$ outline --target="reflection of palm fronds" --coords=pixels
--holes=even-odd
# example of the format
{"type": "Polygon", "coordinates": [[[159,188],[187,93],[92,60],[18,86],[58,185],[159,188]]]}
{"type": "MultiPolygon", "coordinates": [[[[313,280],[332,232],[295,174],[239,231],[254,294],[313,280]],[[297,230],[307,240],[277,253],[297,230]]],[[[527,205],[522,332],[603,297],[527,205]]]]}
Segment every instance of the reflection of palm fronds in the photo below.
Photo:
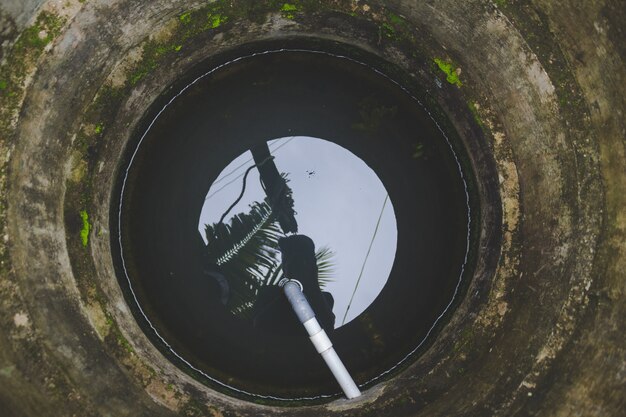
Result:
{"type": "MultiPolygon", "coordinates": [[[[283,277],[278,241],[283,234],[275,219],[270,207],[266,200],[262,203],[255,202],[250,208],[249,213],[241,213],[233,216],[229,224],[219,223],[205,226],[207,241],[208,262],[219,265],[230,286],[230,299],[227,306],[233,314],[244,315],[249,314],[259,289],[266,285],[276,285],[283,277]]],[[[328,247],[321,247],[316,253],[318,269],[318,280],[322,289],[326,284],[332,280],[335,264],[333,260],[334,254],[328,247]]]]}
{"type": "Polygon", "coordinates": [[[335,271],[336,264],[334,258],[335,254],[328,246],[323,246],[317,250],[315,255],[317,263],[318,271],[318,279],[319,285],[322,290],[324,289],[326,285],[334,280],[333,276],[335,271]]]}
{"type": "Polygon", "coordinates": [[[249,309],[259,289],[263,284],[269,271],[273,271],[279,263],[278,258],[278,240],[282,234],[280,229],[273,220],[271,210],[268,203],[253,203],[249,213],[241,213],[234,216],[228,224],[220,223],[206,226],[205,230],[208,242],[207,249],[209,263],[219,264],[229,283],[231,298],[228,304],[231,311],[235,312],[249,309]]]}
{"type": "MultiPolygon", "coordinates": [[[[317,250],[315,254],[318,270],[318,280],[320,288],[323,290],[328,283],[333,281],[333,273],[334,275],[336,265],[333,259],[336,254],[329,248],[325,246],[317,250]]],[[[264,285],[277,285],[284,276],[282,272],[282,264],[280,264],[272,271],[265,278],[264,285]]]]}

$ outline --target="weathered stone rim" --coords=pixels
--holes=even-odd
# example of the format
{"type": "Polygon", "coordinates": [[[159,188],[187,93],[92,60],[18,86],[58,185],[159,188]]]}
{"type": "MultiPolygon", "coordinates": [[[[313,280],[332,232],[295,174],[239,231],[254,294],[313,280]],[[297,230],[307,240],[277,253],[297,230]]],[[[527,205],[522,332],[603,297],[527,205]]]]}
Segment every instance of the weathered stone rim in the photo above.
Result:
{"type": "MultiPolygon", "coordinates": [[[[37,398],[36,404],[23,413],[45,415],[53,404],[90,413],[172,415],[175,411],[192,415],[202,402],[208,409],[239,413],[346,414],[392,412],[398,415],[448,415],[452,413],[503,415],[534,413],[554,415],[574,410],[618,415],[620,408],[616,395],[624,378],[609,372],[624,358],[622,344],[610,340],[624,327],[620,278],[624,263],[623,198],[624,192],[623,103],[624,62],[614,53],[616,40],[605,32],[604,7],[616,7],[609,1],[588,2],[579,10],[564,2],[517,5],[443,2],[432,6],[394,0],[387,5],[424,37],[421,49],[431,56],[453,58],[462,69],[462,95],[481,105],[477,112],[485,126],[487,146],[494,149],[503,204],[504,240],[495,280],[470,289],[472,308],[461,306],[468,316],[456,315],[430,350],[393,383],[378,387],[357,407],[339,401],[320,408],[282,410],[242,404],[214,393],[206,393],[192,381],[179,381],[166,369],[153,374],[136,360],[137,345],[125,351],[120,321],[125,306],[114,306],[105,312],[89,295],[89,284],[78,291],[73,281],[66,249],[76,250],[80,225],[66,229],[58,225],[77,214],[63,211],[58,199],[48,197],[73,192],[64,186],[67,171],[80,176],[80,158],[70,159],[63,147],[79,129],[82,112],[106,77],[152,28],[163,28],[187,7],[182,3],[153,2],[150,16],[141,15],[122,0],[105,5],[84,4],[37,64],[36,76],[26,82],[26,95],[10,137],[20,140],[3,144],[11,151],[7,242],[12,279],[3,281],[3,304],[10,315],[27,312],[27,328],[22,315],[2,328],[10,364],[20,372],[5,390],[13,395],[8,407],[15,410],[37,398]],[[117,28],[133,21],[135,30],[127,33],[93,29],[96,10],[117,28]],[[533,23],[524,10],[538,11],[543,27],[533,23]],[[44,160],[71,161],[61,168],[36,162],[44,160]],[[83,79],[80,90],[67,84],[72,75],[83,79]],[[71,393],[81,393],[76,405],[63,401],[71,393]],[[32,384],[43,376],[55,386],[32,384]],[[175,381],[176,394],[168,395],[168,381],[175,381]],[[569,89],[581,102],[567,103],[569,89]],[[24,351],[36,360],[27,369],[24,351]],[[552,44],[564,52],[550,57],[552,44]],[[128,399],[115,404],[105,400],[112,397],[128,399]],[[601,410],[596,407],[594,396],[601,398],[601,410]],[[49,124],[53,118],[65,129],[49,124]],[[94,57],[88,66],[76,65],[94,57]],[[597,53],[603,66],[591,58],[597,53]],[[596,33],[591,39],[579,33],[596,33]],[[52,332],[48,323],[59,325],[52,332]]],[[[361,33],[328,23],[342,16],[296,15],[296,24],[303,33],[343,37],[378,50],[388,59],[403,61],[400,49],[377,36],[367,36],[367,27],[383,32],[386,16],[373,1],[361,33]]],[[[98,233],[106,234],[104,212],[90,212],[92,254],[103,248],[98,233]]],[[[256,25],[231,22],[228,30],[237,37],[252,39],[264,36],[256,25]]],[[[148,78],[136,84],[126,110],[141,106],[137,94],[154,94],[148,78]]],[[[273,14],[273,29],[279,35],[296,29],[279,14],[273,14]]],[[[449,114],[462,114],[462,109],[447,107],[445,97],[458,92],[433,85],[449,114]]],[[[473,128],[463,115],[451,118],[461,133],[473,128]]],[[[415,71],[432,82],[437,71],[423,67],[415,71]]],[[[105,193],[97,181],[93,185],[95,200],[105,193]]],[[[163,74],[168,63],[163,61],[151,79],[163,74]]],[[[478,264],[479,274],[489,268],[478,264]]],[[[112,175],[107,167],[99,175],[112,175]]]]}

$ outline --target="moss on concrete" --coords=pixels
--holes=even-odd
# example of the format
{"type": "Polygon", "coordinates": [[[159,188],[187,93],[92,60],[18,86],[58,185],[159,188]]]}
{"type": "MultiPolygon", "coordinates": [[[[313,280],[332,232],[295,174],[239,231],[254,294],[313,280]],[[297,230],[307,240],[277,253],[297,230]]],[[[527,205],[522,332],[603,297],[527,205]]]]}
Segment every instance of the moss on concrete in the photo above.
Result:
{"type": "Polygon", "coordinates": [[[441,58],[434,58],[433,60],[440,70],[446,74],[446,81],[451,84],[458,86],[456,87],[461,87],[462,83],[459,77],[458,66],[451,61],[445,60],[441,58]]]}
{"type": "Polygon", "coordinates": [[[284,18],[293,19],[295,16],[299,9],[297,5],[289,3],[285,3],[281,6],[280,10],[284,18]]]}
{"type": "Polygon", "coordinates": [[[91,225],[89,221],[89,217],[87,211],[83,210],[79,212],[82,222],[82,228],[80,232],[80,236],[82,245],[85,247],[88,245],[90,231],[91,229],[91,225]]]}
{"type": "Polygon", "coordinates": [[[468,101],[468,107],[472,115],[475,122],[482,128],[484,127],[484,124],[481,118],[478,110],[479,106],[478,104],[472,101],[468,101]]]}
{"type": "MultiPolygon", "coordinates": [[[[279,13],[282,17],[293,20],[326,13],[339,13],[350,19],[364,19],[378,23],[379,30],[379,45],[384,41],[393,43],[416,58],[422,49],[422,41],[406,18],[381,5],[366,6],[355,8],[354,3],[347,0],[329,2],[318,0],[292,0],[288,2],[276,0],[261,0],[253,2],[242,0],[217,0],[208,5],[181,13],[176,19],[178,23],[166,41],[147,38],[142,47],[142,59],[127,72],[127,83],[131,88],[155,70],[166,60],[179,53],[187,46],[201,37],[211,33],[228,29],[225,24],[233,24],[238,21],[245,20],[257,23],[264,23],[270,14],[279,13]]],[[[447,73],[448,81],[460,87],[461,83],[457,73],[452,72],[457,70],[456,66],[447,73]]]]}
{"type": "Polygon", "coordinates": [[[38,58],[44,50],[59,34],[65,22],[64,19],[52,13],[44,11],[38,15],[35,23],[22,32],[9,54],[6,62],[0,68],[0,136],[7,137],[17,109],[22,98],[25,78],[34,70],[38,58]]]}

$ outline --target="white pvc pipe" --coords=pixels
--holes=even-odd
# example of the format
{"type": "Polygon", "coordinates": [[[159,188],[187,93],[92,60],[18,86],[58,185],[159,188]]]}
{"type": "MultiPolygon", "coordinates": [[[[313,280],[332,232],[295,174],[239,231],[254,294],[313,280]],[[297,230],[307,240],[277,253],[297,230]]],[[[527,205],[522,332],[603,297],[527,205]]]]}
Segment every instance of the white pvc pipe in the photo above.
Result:
{"type": "Polygon", "coordinates": [[[317,351],[322,357],[331,371],[344,392],[347,398],[350,399],[360,396],[361,392],[348,372],[343,363],[336,353],[329,338],[324,330],[320,326],[310,305],[302,292],[302,285],[296,280],[287,280],[281,283],[286,296],[299,319],[303,324],[313,344],[317,351]]]}

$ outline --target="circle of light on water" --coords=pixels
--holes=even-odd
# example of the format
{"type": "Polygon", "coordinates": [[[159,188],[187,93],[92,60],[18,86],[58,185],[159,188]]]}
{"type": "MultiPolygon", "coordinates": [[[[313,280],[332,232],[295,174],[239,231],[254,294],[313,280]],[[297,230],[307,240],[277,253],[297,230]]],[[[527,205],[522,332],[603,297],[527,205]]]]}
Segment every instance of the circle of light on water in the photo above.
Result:
{"type": "MultiPolygon", "coordinates": [[[[322,281],[323,290],[331,293],[334,299],[333,313],[336,317],[335,328],[347,323],[359,315],[375,300],[387,281],[394,261],[397,242],[397,230],[394,210],[385,188],[375,172],[360,159],[344,148],[329,141],[311,137],[293,136],[268,141],[268,145],[278,170],[287,177],[289,186],[293,190],[294,207],[300,233],[308,236],[314,241],[317,250],[326,249],[330,252],[330,265],[327,278],[322,281]]],[[[245,171],[254,164],[252,154],[248,151],[239,156],[223,169],[208,191],[198,224],[198,230],[206,244],[205,226],[217,223],[222,215],[240,194],[245,171]]],[[[232,209],[223,222],[228,223],[235,214],[248,212],[253,204],[263,202],[265,193],[260,183],[258,170],[252,169],[248,175],[246,189],[243,197],[232,209]]]]}

